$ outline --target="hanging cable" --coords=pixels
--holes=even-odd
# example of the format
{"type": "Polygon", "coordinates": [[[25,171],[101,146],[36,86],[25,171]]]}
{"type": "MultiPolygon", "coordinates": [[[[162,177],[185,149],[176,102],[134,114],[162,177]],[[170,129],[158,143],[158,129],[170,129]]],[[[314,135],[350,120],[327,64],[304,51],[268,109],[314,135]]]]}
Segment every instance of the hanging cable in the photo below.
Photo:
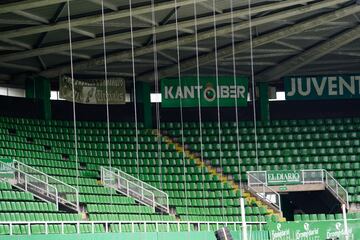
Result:
{"type": "MultiPolygon", "coordinates": [[[[161,153],[162,155],[161,140],[161,128],[160,111],[159,104],[160,103],[156,102],[156,119],[157,137],[157,141],[158,151],[157,151],[159,163],[158,170],[159,168],[159,181],[161,191],[163,189],[162,174],[162,158],[161,153]]],[[[154,68],[154,75],[155,93],[159,95],[159,81],[158,66],[157,45],[156,25],[154,24],[153,23],[152,30],[153,54],[154,68]]],[[[154,0],[151,0],[152,18],[152,22],[156,23],[155,9],[155,5],[154,0]]]]}
{"type": "Polygon", "coordinates": [[[224,197],[224,188],[223,177],[222,150],[222,141],[221,124],[220,103],[218,94],[219,82],[219,78],[218,59],[218,55],[217,30],[216,11],[216,7],[215,0],[212,1],[213,9],[213,18],[214,38],[214,43],[215,63],[215,72],[216,84],[216,88],[217,110],[218,130],[219,158],[219,162],[221,171],[220,175],[221,185],[221,197],[222,211],[223,217],[225,216],[224,197]]]}
{"type": "MultiPolygon", "coordinates": [[[[133,19],[132,4],[132,0],[129,0],[130,24],[130,28],[131,48],[132,70],[133,90],[134,113],[135,129],[135,134],[136,154],[137,178],[140,179],[140,175],[139,150],[139,145],[138,126],[137,105],[136,84],[135,57],[134,41],[133,24],[133,19]]],[[[139,216],[141,216],[141,211],[138,212],[139,216]]],[[[140,202],[139,204],[139,208],[141,208],[140,202]]]]}
{"type": "Polygon", "coordinates": [[[69,44],[70,60],[70,68],[72,84],[72,96],[73,100],[72,104],[73,108],[73,114],[74,140],[76,168],[76,187],[78,191],[79,189],[79,177],[78,148],[77,130],[76,119],[76,114],[75,93],[74,73],[73,56],[72,37],[71,16],[70,6],[70,2],[71,1],[67,0],[67,4],[68,24],[69,44]]]}
{"type": "Polygon", "coordinates": [[[252,15],[251,0],[248,0],[248,9],[249,21],[250,49],[251,67],[251,71],[252,91],[252,96],[253,116],[254,131],[255,145],[255,157],[257,169],[259,171],[258,149],[258,145],[257,126],[256,106],[255,83],[256,85],[255,78],[254,67],[253,40],[252,21],[252,15]]]}
{"type": "Polygon", "coordinates": [[[138,127],[137,106],[137,101],[136,88],[136,84],[135,57],[134,41],[133,26],[133,19],[132,4],[132,0],[129,0],[130,23],[130,29],[131,49],[132,69],[133,90],[134,113],[135,129],[135,134],[136,154],[137,174],[137,178],[139,178],[139,167],[140,169],[139,162],[139,150],[138,131],[138,127]]]}
{"type": "MultiPolygon", "coordinates": [[[[234,12],[233,14],[234,9],[233,0],[230,0],[230,5],[231,19],[230,17],[231,23],[231,29],[232,49],[232,56],[233,72],[234,84],[236,90],[237,88],[237,80],[236,61],[235,40],[234,18],[234,12]]],[[[235,102],[235,110],[236,130],[236,136],[237,150],[238,170],[239,186],[239,190],[242,193],[241,170],[241,164],[240,143],[239,125],[238,108],[238,104],[237,99],[233,102],[235,102]]],[[[239,202],[239,208],[240,206],[240,198],[242,198],[242,194],[241,195],[240,193],[239,202]]]]}
{"type": "MultiPolygon", "coordinates": [[[[103,51],[104,59],[104,76],[105,82],[106,100],[106,104],[107,124],[107,131],[108,151],[108,158],[109,170],[112,171],[112,167],[111,148],[110,127],[109,106],[108,82],[107,58],[106,41],[105,21],[104,6],[104,0],[101,0],[101,4],[102,22],[103,51]]],[[[111,190],[110,192],[110,199],[112,205],[113,203],[113,195],[111,190]]]]}
{"type": "MultiPolygon", "coordinates": [[[[198,115],[199,121],[200,149],[200,153],[201,163],[204,163],[203,150],[203,143],[202,122],[201,102],[200,91],[200,80],[199,53],[198,32],[197,6],[196,1],[196,0],[193,1],[194,7],[194,28],[195,42],[196,62],[196,71],[197,83],[198,89],[197,87],[198,101],[198,115]]],[[[201,166],[202,182],[202,191],[203,207],[204,211],[203,212],[204,216],[206,216],[206,212],[205,210],[206,206],[205,197],[205,171],[204,173],[205,166],[201,166]]]]}
{"type": "MultiPolygon", "coordinates": [[[[255,90],[256,86],[254,70],[254,63],[253,42],[252,21],[252,13],[251,0],[248,0],[248,9],[249,21],[250,49],[251,70],[252,92],[252,96],[253,116],[254,131],[255,151],[255,155],[257,170],[259,171],[258,148],[257,124],[256,109],[256,99],[255,90]]],[[[250,225],[250,234],[251,234],[252,230],[252,225],[250,225]]],[[[261,215],[259,211],[258,217],[261,215]]],[[[250,239],[251,239],[251,235],[250,235],[250,239]]]]}
{"type": "MultiPolygon", "coordinates": [[[[183,174],[184,180],[185,200],[186,217],[187,215],[188,217],[188,201],[187,184],[186,175],[187,171],[186,167],[185,150],[184,130],[183,115],[183,105],[182,98],[180,98],[180,111],[181,129],[181,133],[182,143],[181,141],[182,147],[182,156],[183,166],[184,176],[183,174]]],[[[174,7],[175,13],[175,21],[176,29],[177,57],[177,62],[178,82],[180,89],[182,85],[181,73],[180,58],[179,33],[178,18],[178,9],[177,0],[174,0],[175,8],[174,7]]]]}

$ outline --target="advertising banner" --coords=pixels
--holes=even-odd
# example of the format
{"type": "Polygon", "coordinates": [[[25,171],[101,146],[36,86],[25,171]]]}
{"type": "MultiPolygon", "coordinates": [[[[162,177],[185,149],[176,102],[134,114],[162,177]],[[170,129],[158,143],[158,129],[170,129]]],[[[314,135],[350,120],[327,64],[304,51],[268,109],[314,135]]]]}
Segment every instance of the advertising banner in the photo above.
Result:
{"type": "Polygon", "coordinates": [[[240,107],[247,106],[248,86],[248,79],[241,77],[236,78],[236,83],[234,84],[234,77],[218,77],[218,85],[216,77],[201,77],[199,86],[197,77],[183,77],[181,80],[181,87],[177,78],[171,79],[164,79],[161,81],[162,103],[162,107],[182,107],[199,107],[199,97],[201,107],[217,107],[218,105],[221,107],[232,107],[236,105],[240,107]]]}
{"type": "Polygon", "coordinates": [[[268,185],[286,185],[297,184],[301,184],[302,179],[301,178],[301,172],[299,171],[289,171],[283,170],[285,171],[268,171],[266,172],[267,176],[267,181],[268,185]]]}
{"type": "Polygon", "coordinates": [[[355,75],[327,76],[320,76],[288,77],[284,78],[284,85],[286,97],[287,100],[304,100],[339,99],[360,98],[360,74],[355,75]]]}
{"type": "MultiPolygon", "coordinates": [[[[269,224],[269,231],[271,240],[322,240],[332,239],[345,240],[344,223],[341,219],[338,221],[327,221],[305,222],[295,222],[275,223],[269,224]]],[[[348,220],[348,228],[349,236],[348,240],[356,240],[360,239],[360,220],[348,220]]]]}
{"type": "MultiPolygon", "coordinates": [[[[85,104],[106,104],[106,86],[104,80],[92,80],[86,81],[78,80],[74,80],[75,102],[85,104]]],[[[125,97],[126,93],[125,84],[125,80],[121,78],[108,78],[108,100],[109,104],[125,104],[125,97]]],[[[73,102],[72,79],[68,77],[62,77],[60,80],[60,88],[59,97],[73,102]]]]}

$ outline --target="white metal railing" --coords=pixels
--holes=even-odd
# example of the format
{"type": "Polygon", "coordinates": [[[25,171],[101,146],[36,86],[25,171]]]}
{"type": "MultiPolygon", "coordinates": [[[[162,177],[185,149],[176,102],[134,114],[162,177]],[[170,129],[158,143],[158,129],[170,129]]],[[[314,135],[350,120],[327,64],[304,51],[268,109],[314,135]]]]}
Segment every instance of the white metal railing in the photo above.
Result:
{"type": "Polygon", "coordinates": [[[157,208],[164,212],[169,213],[169,205],[168,194],[122,171],[116,168],[101,167],[101,180],[104,186],[110,187],[122,193],[127,196],[135,198],[138,201],[151,207],[155,210],[157,208]]]}
{"type": "Polygon", "coordinates": [[[40,171],[34,168],[15,160],[11,163],[0,162],[0,173],[2,173],[0,176],[3,181],[7,181],[14,186],[24,191],[30,192],[37,197],[45,201],[55,203],[58,210],[60,204],[79,212],[80,211],[79,204],[79,195],[77,189],[63,182],[40,171]]]}
{"type": "MultiPolygon", "coordinates": [[[[155,231],[158,232],[160,231],[160,227],[166,226],[166,232],[188,232],[193,231],[197,232],[204,231],[213,231],[211,227],[214,226],[218,229],[225,226],[228,227],[232,226],[234,230],[241,230],[242,222],[223,222],[201,221],[40,221],[24,222],[18,221],[14,222],[0,222],[0,226],[9,226],[9,235],[14,235],[14,226],[26,226],[28,236],[32,234],[31,226],[44,226],[44,234],[49,234],[49,227],[55,225],[60,226],[60,234],[65,234],[65,226],[74,226],[76,230],[76,234],[81,234],[81,225],[91,226],[91,233],[96,233],[95,226],[99,224],[103,225],[105,233],[114,232],[129,232],[125,227],[130,227],[132,232],[139,232],[139,228],[141,232],[151,232],[146,229],[150,224],[155,225],[155,231]],[[173,230],[175,225],[176,231],[173,230]]],[[[262,230],[262,226],[266,224],[266,222],[246,222],[250,229],[255,225],[260,225],[260,230],[262,230]]],[[[89,233],[87,230],[82,233],[89,233]]]]}
{"type": "Polygon", "coordinates": [[[262,174],[257,174],[261,172],[247,172],[248,178],[248,188],[251,190],[259,197],[264,201],[269,203],[278,210],[281,211],[281,199],[280,194],[267,185],[266,180],[263,179],[262,174]]]}
{"type": "Polygon", "coordinates": [[[326,188],[341,202],[346,205],[346,207],[348,210],[350,206],[349,203],[349,198],[347,190],[342,186],[340,184],[330,173],[325,170],[324,171],[324,180],[326,188]]]}
{"type": "MultiPolygon", "coordinates": [[[[324,184],[327,189],[343,204],[345,204],[349,209],[349,200],[348,193],[345,188],[341,186],[339,182],[327,171],[323,169],[312,169],[308,170],[299,170],[299,179],[298,184],[324,184]]],[[[262,183],[266,184],[267,186],[270,184],[267,175],[267,171],[247,171],[248,177],[248,186],[256,186],[262,183]]],[[[281,172],[280,170],[276,172],[281,172]]],[[[276,185],[275,183],[271,185],[276,185]]],[[[284,185],[283,183],[279,185],[284,185]]]]}

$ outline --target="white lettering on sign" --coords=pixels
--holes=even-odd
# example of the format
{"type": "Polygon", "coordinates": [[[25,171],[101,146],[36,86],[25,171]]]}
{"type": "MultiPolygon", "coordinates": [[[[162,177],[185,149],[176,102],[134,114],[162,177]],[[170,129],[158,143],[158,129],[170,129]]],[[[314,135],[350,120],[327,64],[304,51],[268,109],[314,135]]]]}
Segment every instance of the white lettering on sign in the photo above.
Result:
{"type": "MultiPolygon", "coordinates": [[[[216,87],[216,92],[214,87],[209,86],[205,88],[203,93],[204,97],[207,101],[213,101],[216,97],[222,99],[232,99],[245,98],[246,90],[244,86],[232,86],[222,85],[216,87]]],[[[165,86],[164,89],[164,99],[196,99],[203,88],[203,86],[185,86],[181,87],[165,86]]]]}
{"type": "Polygon", "coordinates": [[[321,78],[311,77],[302,78],[300,77],[294,77],[290,79],[290,88],[287,94],[288,97],[292,97],[298,95],[305,97],[312,96],[331,96],[360,95],[360,76],[352,76],[345,78],[341,76],[326,76],[321,78]]]}

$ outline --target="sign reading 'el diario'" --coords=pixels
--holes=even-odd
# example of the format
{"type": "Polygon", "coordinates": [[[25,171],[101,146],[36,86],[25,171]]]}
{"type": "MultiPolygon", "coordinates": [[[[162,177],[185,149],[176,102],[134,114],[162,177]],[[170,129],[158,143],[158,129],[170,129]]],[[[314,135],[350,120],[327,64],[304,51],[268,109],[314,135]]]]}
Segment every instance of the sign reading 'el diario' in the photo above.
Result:
{"type": "Polygon", "coordinates": [[[248,79],[241,77],[237,77],[235,83],[233,77],[219,77],[218,80],[214,77],[202,77],[199,79],[200,84],[198,84],[198,79],[195,77],[181,77],[181,85],[178,78],[164,79],[161,81],[162,103],[162,107],[199,107],[199,98],[201,107],[217,107],[215,106],[228,107],[236,106],[247,106],[248,84],[248,79]]]}
{"type": "Polygon", "coordinates": [[[305,100],[328,99],[341,99],[356,98],[360,98],[360,74],[356,75],[329,76],[320,76],[298,77],[288,77],[284,79],[286,99],[291,100],[305,100]]]}
{"type": "Polygon", "coordinates": [[[268,185],[282,185],[297,184],[301,184],[301,175],[300,171],[289,171],[283,170],[285,171],[268,171],[267,174],[267,181],[268,185]]]}

